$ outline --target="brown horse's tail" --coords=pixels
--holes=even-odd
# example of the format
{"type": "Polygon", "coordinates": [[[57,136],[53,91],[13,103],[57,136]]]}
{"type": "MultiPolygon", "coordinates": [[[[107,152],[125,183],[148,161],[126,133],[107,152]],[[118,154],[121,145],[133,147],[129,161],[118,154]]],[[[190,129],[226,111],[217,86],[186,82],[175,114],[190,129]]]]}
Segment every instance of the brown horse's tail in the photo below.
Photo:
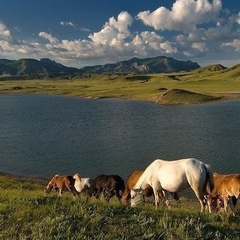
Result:
{"type": "Polygon", "coordinates": [[[207,194],[211,193],[214,188],[214,184],[213,173],[210,165],[206,164],[204,164],[204,165],[206,172],[206,179],[204,184],[204,188],[205,194],[207,194]]]}

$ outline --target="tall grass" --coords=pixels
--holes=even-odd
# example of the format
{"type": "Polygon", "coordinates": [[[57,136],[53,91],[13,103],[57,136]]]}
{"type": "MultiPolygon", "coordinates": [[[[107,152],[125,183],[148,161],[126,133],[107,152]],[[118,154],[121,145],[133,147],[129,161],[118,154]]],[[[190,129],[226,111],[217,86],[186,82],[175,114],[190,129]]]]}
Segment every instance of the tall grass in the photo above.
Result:
{"type": "Polygon", "coordinates": [[[122,205],[115,197],[108,203],[102,199],[98,200],[92,198],[88,199],[83,195],[74,199],[71,194],[66,192],[60,198],[55,191],[46,196],[43,195],[43,184],[34,183],[35,187],[31,187],[31,180],[29,179],[19,184],[18,179],[10,179],[10,185],[8,177],[4,177],[5,181],[1,180],[0,211],[0,239],[59,239],[125,239],[227,239],[239,239],[240,227],[240,218],[231,216],[231,213],[226,214],[208,213],[199,213],[200,208],[199,203],[194,200],[181,198],[179,203],[173,202],[170,210],[163,206],[156,210],[151,202],[142,205],[136,208],[132,208],[128,205],[122,205]]]}

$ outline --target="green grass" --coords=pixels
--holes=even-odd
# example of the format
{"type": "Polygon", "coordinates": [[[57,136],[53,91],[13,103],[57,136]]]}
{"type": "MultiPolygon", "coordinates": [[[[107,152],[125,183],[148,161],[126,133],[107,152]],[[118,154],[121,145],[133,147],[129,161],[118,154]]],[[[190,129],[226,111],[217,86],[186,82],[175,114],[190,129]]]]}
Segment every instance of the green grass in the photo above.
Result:
{"type": "Polygon", "coordinates": [[[81,196],[77,198],[73,198],[68,192],[64,193],[62,197],[57,197],[55,192],[50,193],[47,197],[43,195],[43,188],[48,181],[29,178],[21,178],[8,175],[1,175],[0,180],[1,193],[0,198],[0,239],[8,240],[21,239],[85,239],[153,239],[206,239],[240,239],[240,221],[239,217],[233,217],[231,213],[226,214],[214,213],[199,213],[200,207],[199,203],[194,199],[181,198],[179,203],[173,201],[171,210],[161,205],[157,211],[151,203],[147,203],[136,208],[132,208],[128,205],[121,205],[116,198],[111,199],[110,203],[106,203],[103,199],[97,200],[93,198],[87,200],[86,196],[81,196]]]}
{"type": "Polygon", "coordinates": [[[159,103],[195,103],[223,99],[223,100],[235,98],[240,98],[240,67],[236,66],[230,69],[225,69],[216,71],[216,66],[202,68],[193,72],[181,73],[140,75],[138,74],[121,75],[117,74],[98,74],[85,77],[76,77],[70,80],[32,80],[0,81],[0,94],[20,93],[35,94],[48,94],[67,95],[88,98],[120,98],[153,101],[159,103]],[[172,99],[161,98],[164,93],[173,89],[183,90],[184,94],[176,94],[173,102],[172,99]]]}
{"type": "Polygon", "coordinates": [[[180,104],[190,103],[192,104],[197,103],[201,103],[213,101],[220,99],[220,97],[215,97],[208,95],[196,93],[190,91],[179,89],[172,89],[168,91],[167,91],[163,94],[159,100],[161,103],[180,104]]]}

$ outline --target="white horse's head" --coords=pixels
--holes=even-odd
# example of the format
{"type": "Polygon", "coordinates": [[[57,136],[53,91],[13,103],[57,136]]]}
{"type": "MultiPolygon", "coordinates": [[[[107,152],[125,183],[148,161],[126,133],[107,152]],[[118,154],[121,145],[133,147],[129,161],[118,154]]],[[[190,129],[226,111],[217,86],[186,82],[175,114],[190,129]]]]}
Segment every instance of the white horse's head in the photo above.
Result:
{"type": "Polygon", "coordinates": [[[130,193],[131,195],[131,207],[134,207],[143,202],[144,202],[143,194],[143,190],[142,188],[138,188],[136,189],[132,189],[130,193]]]}
{"type": "Polygon", "coordinates": [[[75,174],[74,174],[73,178],[78,181],[81,181],[81,178],[79,174],[77,173],[75,174]]]}

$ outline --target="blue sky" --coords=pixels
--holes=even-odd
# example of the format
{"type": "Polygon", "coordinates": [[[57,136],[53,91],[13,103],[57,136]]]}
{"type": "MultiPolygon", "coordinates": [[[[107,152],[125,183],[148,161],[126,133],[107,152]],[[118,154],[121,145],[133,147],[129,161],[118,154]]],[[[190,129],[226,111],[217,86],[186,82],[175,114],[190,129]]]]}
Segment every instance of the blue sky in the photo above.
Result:
{"type": "Polygon", "coordinates": [[[109,63],[125,60],[135,57],[142,58],[160,56],[166,56],[175,58],[179,60],[190,60],[198,62],[202,66],[219,63],[229,67],[240,63],[240,0],[111,0],[8,0],[0,0],[0,58],[14,59],[27,58],[49,58],[67,66],[72,66],[80,68],[84,66],[109,63]]]}

